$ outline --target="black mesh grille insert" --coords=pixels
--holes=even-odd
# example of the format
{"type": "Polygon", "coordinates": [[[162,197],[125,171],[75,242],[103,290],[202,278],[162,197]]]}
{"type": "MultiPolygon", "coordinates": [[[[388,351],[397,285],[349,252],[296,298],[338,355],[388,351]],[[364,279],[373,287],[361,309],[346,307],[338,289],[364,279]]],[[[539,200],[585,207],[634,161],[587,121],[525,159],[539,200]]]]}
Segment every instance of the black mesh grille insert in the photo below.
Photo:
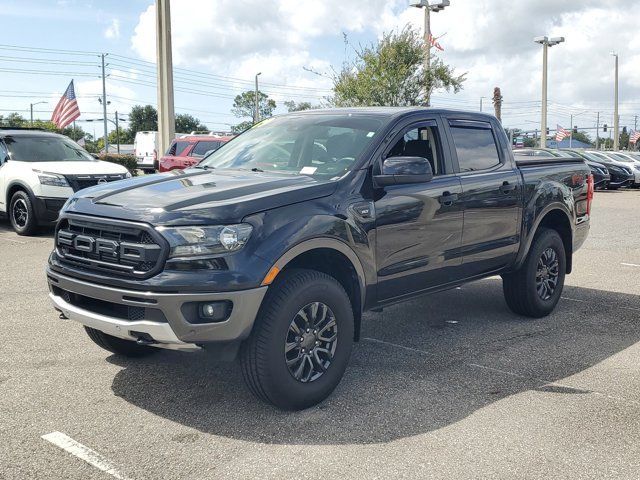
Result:
{"type": "Polygon", "coordinates": [[[91,218],[85,219],[78,216],[70,216],[61,220],[56,233],[56,250],[62,263],[87,271],[106,272],[123,277],[146,278],[159,271],[163,264],[166,252],[161,244],[162,240],[150,227],[140,224],[104,220],[91,218]]]}

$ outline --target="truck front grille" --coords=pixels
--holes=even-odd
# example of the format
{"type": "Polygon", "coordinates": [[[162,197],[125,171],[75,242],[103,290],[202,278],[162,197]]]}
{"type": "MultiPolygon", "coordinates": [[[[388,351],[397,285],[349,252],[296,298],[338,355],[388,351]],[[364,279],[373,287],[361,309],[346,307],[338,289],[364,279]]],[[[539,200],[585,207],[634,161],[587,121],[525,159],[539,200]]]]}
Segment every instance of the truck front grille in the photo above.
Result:
{"type": "Polygon", "coordinates": [[[162,237],[149,226],[143,224],[74,215],[69,215],[60,220],[56,233],[56,250],[61,263],[87,271],[106,272],[122,277],[147,278],[161,270],[167,257],[168,246],[162,237]]]}

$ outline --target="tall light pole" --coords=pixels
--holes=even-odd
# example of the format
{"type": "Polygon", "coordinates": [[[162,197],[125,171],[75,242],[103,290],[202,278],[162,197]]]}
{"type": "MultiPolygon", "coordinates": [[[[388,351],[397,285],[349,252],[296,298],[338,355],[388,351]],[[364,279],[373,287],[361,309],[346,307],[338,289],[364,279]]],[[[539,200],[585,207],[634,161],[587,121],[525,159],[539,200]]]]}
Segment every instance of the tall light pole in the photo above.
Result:
{"type": "Polygon", "coordinates": [[[158,146],[159,152],[166,152],[175,135],[174,91],[173,80],[171,29],[170,4],[169,0],[156,0],[156,44],[157,66],[157,87],[158,109],[158,146]]]}
{"type": "MultiPolygon", "coordinates": [[[[427,75],[430,71],[430,58],[431,40],[430,13],[432,12],[436,13],[444,9],[445,7],[450,6],[450,0],[410,0],[408,5],[419,8],[424,8],[424,39],[425,47],[424,70],[427,75]]],[[[429,90],[426,97],[426,106],[430,106],[431,85],[429,85],[429,90]]]]}
{"type": "Polygon", "coordinates": [[[545,36],[540,37],[535,37],[533,41],[542,45],[543,45],[543,61],[542,84],[542,104],[541,127],[541,140],[540,144],[541,148],[546,148],[547,130],[547,64],[548,48],[556,45],[565,41],[564,37],[557,37],[549,38],[545,36]]]}
{"type": "Polygon", "coordinates": [[[33,107],[36,105],[42,104],[46,104],[48,102],[44,101],[40,101],[40,102],[31,103],[30,106],[30,125],[33,126],[33,107]]]}
{"type": "Polygon", "coordinates": [[[483,110],[483,99],[487,97],[483,96],[481,96],[480,99],[480,112],[484,111],[483,110]]]}
{"type": "Polygon", "coordinates": [[[611,55],[615,57],[615,75],[614,98],[614,143],[613,147],[616,152],[619,148],[619,125],[618,102],[618,54],[614,52],[611,52],[611,55]]]}
{"type": "Polygon", "coordinates": [[[105,65],[105,56],[108,54],[101,54],[102,85],[102,98],[101,102],[103,107],[103,113],[104,121],[103,125],[104,129],[104,143],[105,153],[108,153],[108,137],[107,114],[106,84],[105,65]]]}
{"type": "Polygon", "coordinates": [[[258,123],[260,115],[259,108],[259,96],[258,77],[263,72],[258,72],[255,76],[255,88],[254,109],[254,114],[253,123],[256,124],[258,123]]]}

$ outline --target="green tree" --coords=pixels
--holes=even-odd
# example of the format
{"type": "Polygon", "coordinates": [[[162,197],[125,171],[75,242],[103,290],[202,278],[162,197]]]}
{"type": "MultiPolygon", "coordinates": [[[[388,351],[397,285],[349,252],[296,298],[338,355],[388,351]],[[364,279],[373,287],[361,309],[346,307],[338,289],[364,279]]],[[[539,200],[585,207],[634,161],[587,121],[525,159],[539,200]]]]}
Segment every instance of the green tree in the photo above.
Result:
{"type": "Polygon", "coordinates": [[[408,24],[402,31],[384,34],[382,39],[376,43],[356,50],[356,59],[352,62],[346,62],[340,72],[333,76],[333,87],[334,95],[329,101],[336,106],[404,106],[427,105],[433,90],[443,88],[447,91],[453,90],[455,94],[462,89],[466,74],[455,75],[453,68],[443,63],[442,60],[432,54],[429,71],[425,71],[424,64],[425,45],[421,34],[408,24]]]}
{"type": "Polygon", "coordinates": [[[129,128],[134,138],[137,131],[158,131],[158,119],[157,110],[152,105],[140,106],[142,105],[137,105],[131,108],[129,115],[129,128]]]}
{"type": "MultiPolygon", "coordinates": [[[[246,91],[235,97],[233,105],[232,112],[236,117],[243,118],[248,117],[252,119],[251,121],[245,121],[237,125],[232,127],[232,132],[237,134],[249,128],[253,125],[253,118],[255,107],[255,91],[246,91]]],[[[258,108],[261,119],[271,117],[276,107],[276,102],[268,97],[265,93],[258,91],[258,108]]]]}
{"type": "Polygon", "coordinates": [[[178,114],[175,118],[175,131],[179,133],[189,133],[193,131],[208,131],[207,126],[200,122],[200,120],[188,114],[178,114]]]}
{"type": "Polygon", "coordinates": [[[134,136],[132,134],[131,130],[122,128],[124,127],[119,127],[117,135],[115,129],[110,132],[108,136],[110,145],[117,145],[118,141],[121,145],[124,144],[132,144],[134,140],[134,136]]]}
{"type": "Polygon", "coordinates": [[[23,127],[28,126],[28,121],[17,112],[12,112],[5,117],[0,115],[0,125],[10,127],[23,127]]]}
{"type": "Polygon", "coordinates": [[[588,134],[584,132],[580,131],[572,133],[572,141],[578,141],[586,143],[593,146],[595,144],[594,143],[588,134]]]}
{"type": "Polygon", "coordinates": [[[320,108],[320,105],[313,105],[309,102],[304,101],[302,102],[296,102],[292,100],[288,101],[285,101],[284,104],[288,112],[293,112],[320,108]]]}

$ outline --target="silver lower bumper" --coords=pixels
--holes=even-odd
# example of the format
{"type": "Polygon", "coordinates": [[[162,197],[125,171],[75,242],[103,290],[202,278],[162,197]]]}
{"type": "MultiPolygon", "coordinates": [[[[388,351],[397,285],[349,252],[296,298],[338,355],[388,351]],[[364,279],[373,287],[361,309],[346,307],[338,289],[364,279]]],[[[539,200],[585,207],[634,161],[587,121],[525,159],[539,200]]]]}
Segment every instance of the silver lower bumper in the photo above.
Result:
{"type": "Polygon", "coordinates": [[[62,275],[47,268],[47,276],[50,287],[50,297],[55,307],[70,319],[117,337],[132,340],[137,339],[131,332],[147,333],[164,348],[190,349],[197,348],[196,344],[242,340],[249,336],[259,309],[268,287],[262,287],[248,290],[229,292],[201,293],[164,293],[133,291],[91,283],[62,275]],[[90,307],[72,304],[56,291],[71,292],[88,298],[125,306],[152,308],[161,312],[166,321],[153,321],[149,318],[129,320],[110,315],[106,312],[91,311],[90,307]],[[232,303],[231,314],[227,320],[214,323],[190,323],[185,312],[185,303],[219,301],[226,300],[232,303]]]}
{"type": "Polygon", "coordinates": [[[112,336],[128,340],[136,341],[137,337],[133,336],[130,332],[137,332],[146,333],[159,343],[153,344],[153,346],[177,350],[199,350],[200,348],[196,344],[183,342],[179,340],[168,323],[159,323],[146,320],[134,321],[126,321],[92,312],[87,311],[77,307],[67,302],[61,297],[50,293],[49,296],[55,308],[61,311],[64,316],[81,324],[103,332],[112,336]]]}

